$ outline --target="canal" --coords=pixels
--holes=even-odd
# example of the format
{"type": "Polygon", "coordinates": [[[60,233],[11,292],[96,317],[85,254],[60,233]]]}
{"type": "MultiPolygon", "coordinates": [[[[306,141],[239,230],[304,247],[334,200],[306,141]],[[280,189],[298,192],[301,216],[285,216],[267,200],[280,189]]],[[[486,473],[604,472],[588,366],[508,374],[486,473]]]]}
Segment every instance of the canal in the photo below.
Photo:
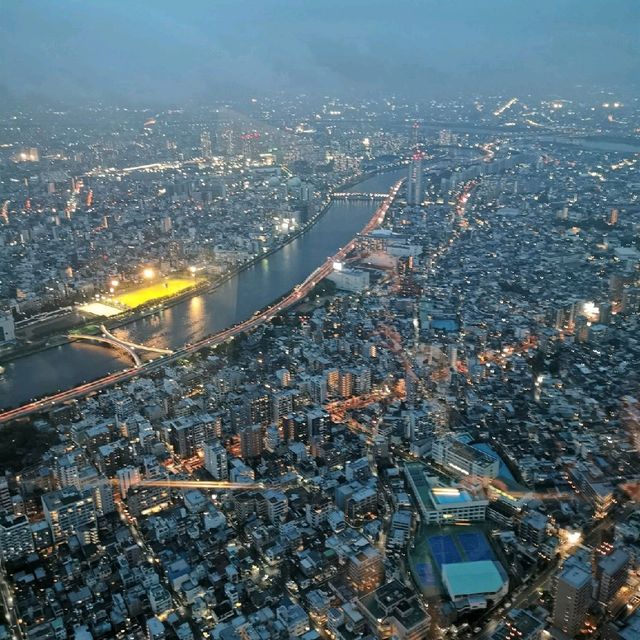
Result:
{"type": "MultiPolygon", "coordinates": [[[[379,203],[335,201],[316,224],[306,233],[292,241],[274,254],[235,276],[209,293],[194,296],[152,315],[123,326],[113,332],[119,337],[134,342],[160,347],[176,348],[214,333],[246,319],[281,296],[303,280],[363,228],[379,203]]],[[[18,406],[35,398],[61,391],[132,366],[127,358],[110,349],[85,343],[72,343],[41,351],[7,363],[4,375],[0,377],[0,409],[18,406]]],[[[385,192],[407,172],[405,168],[375,176],[353,186],[350,190],[361,192],[385,192]]]]}

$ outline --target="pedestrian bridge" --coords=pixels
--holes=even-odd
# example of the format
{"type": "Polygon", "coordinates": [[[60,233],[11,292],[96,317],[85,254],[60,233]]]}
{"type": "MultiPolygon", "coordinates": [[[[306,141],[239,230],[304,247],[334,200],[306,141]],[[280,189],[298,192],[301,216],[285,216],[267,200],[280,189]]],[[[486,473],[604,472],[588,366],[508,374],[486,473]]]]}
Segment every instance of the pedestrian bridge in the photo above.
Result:
{"type": "Polygon", "coordinates": [[[105,345],[122,351],[132,359],[136,367],[140,367],[143,363],[137,351],[157,353],[163,355],[169,355],[173,353],[173,350],[148,346],[134,343],[119,339],[108,330],[104,325],[100,325],[101,335],[80,334],[69,334],[70,338],[92,342],[105,345]]]}

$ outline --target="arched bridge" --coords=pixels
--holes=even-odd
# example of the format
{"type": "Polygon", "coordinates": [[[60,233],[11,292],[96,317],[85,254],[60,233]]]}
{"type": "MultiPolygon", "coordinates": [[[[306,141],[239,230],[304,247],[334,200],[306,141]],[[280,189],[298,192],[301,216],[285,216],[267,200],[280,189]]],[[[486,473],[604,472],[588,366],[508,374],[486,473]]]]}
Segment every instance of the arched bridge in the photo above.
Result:
{"type": "Polygon", "coordinates": [[[107,345],[125,352],[133,361],[136,367],[140,367],[143,364],[137,352],[144,351],[166,355],[173,354],[172,350],[148,346],[134,343],[119,339],[108,330],[104,325],[100,325],[101,335],[77,334],[69,334],[71,338],[95,342],[107,345]]]}
{"type": "Polygon", "coordinates": [[[140,358],[133,348],[129,347],[117,340],[101,335],[79,334],[70,334],[69,337],[75,339],[88,341],[107,345],[119,350],[123,351],[132,358],[136,367],[139,367],[143,364],[140,358]]]}
{"type": "Polygon", "coordinates": [[[138,344],[119,339],[114,335],[102,324],[100,328],[104,336],[114,340],[125,346],[129,347],[136,350],[145,351],[156,353],[164,355],[169,355],[173,353],[173,351],[169,349],[161,348],[138,344]]]}

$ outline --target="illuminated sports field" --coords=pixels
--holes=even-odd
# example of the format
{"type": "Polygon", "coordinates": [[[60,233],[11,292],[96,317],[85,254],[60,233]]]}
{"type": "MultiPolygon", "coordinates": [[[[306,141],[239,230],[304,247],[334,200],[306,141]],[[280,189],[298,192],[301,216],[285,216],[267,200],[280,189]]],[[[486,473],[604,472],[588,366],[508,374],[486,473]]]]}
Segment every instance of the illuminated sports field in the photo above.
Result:
{"type": "Polygon", "coordinates": [[[129,308],[134,308],[152,301],[158,299],[178,294],[193,286],[198,282],[191,279],[170,278],[164,281],[136,289],[134,289],[122,294],[114,296],[113,300],[129,308]]]}

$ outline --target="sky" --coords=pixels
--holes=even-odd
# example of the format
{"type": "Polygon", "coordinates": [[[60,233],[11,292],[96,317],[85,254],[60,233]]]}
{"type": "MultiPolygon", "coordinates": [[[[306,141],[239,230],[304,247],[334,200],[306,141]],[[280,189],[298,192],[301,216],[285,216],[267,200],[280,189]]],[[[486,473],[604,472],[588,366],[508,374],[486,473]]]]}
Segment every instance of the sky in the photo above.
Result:
{"type": "Polygon", "coordinates": [[[476,95],[531,95],[571,97],[596,88],[636,90],[640,77],[640,0],[0,0],[0,100],[135,104],[179,104],[284,92],[371,97],[395,95],[418,99],[476,95]]]}

